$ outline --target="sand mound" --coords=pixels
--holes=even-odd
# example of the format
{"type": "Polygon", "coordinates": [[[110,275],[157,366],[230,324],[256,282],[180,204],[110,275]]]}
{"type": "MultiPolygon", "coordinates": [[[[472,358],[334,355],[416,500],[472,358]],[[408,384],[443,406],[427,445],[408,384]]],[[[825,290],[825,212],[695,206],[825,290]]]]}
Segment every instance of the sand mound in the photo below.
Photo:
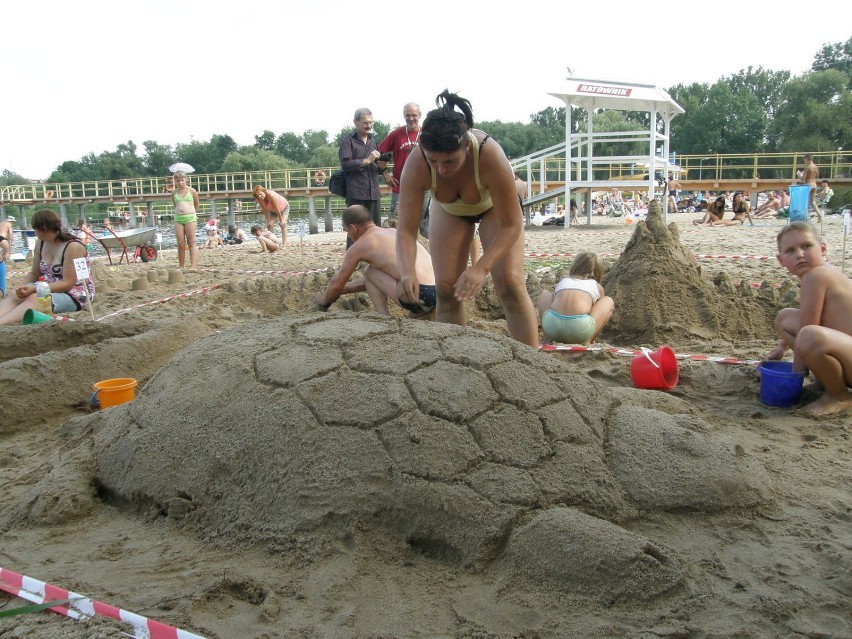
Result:
{"type": "MultiPolygon", "coordinates": [[[[663,550],[617,526],[644,511],[672,509],[716,510],[766,501],[763,473],[731,441],[707,435],[707,426],[696,417],[628,407],[576,369],[507,338],[451,325],[406,321],[367,314],[339,317],[320,314],[244,325],[197,340],[150,379],[135,401],[80,419],[80,431],[94,433],[93,462],[81,454],[69,457],[28,494],[18,519],[43,522],[90,511],[81,491],[95,498],[87,472],[100,497],[154,517],[166,516],[223,543],[263,544],[272,549],[294,549],[314,557],[341,543],[356,543],[359,529],[369,527],[451,563],[482,566],[499,556],[517,527],[508,565],[540,566],[549,575],[590,572],[602,548],[619,548],[598,580],[629,578],[618,597],[663,592],[681,582],[682,574],[663,550]],[[573,539],[577,551],[552,557],[551,540],[559,531],[573,539]],[[47,494],[69,485],[65,507],[45,505],[47,494]],[[653,463],[629,453],[638,444],[654,447],[653,463]],[[567,505],[581,514],[549,514],[550,509],[567,505]],[[579,555],[588,560],[573,567],[579,555]]],[[[581,579],[580,590],[601,593],[607,589],[581,579]]]]}
{"type": "Polygon", "coordinates": [[[63,419],[71,410],[88,404],[94,383],[101,380],[127,376],[129,370],[137,380],[144,381],[179,352],[190,339],[210,333],[208,328],[196,320],[153,322],[123,317],[121,322],[49,322],[31,326],[23,325],[4,327],[3,337],[15,344],[14,349],[5,349],[4,353],[12,357],[0,367],[0,386],[5,390],[0,407],[0,434],[9,433],[37,424],[63,419]]]}
{"type": "Polygon", "coordinates": [[[691,252],[681,244],[678,227],[673,223],[668,227],[664,224],[659,203],[652,201],[646,220],[638,223],[621,256],[605,274],[602,285],[615,302],[616,311],[601,336],[617,344],[643,344],[682,343],[691,339],[721,339],[728,340],[758,338],[773,334],[773,324],[779,305],[779,292],[770,285],[762,286],[756,293],[748,282],[734,288],[728,275],[718,275],[712,284],[702,273],[701,267],[691,252]]]}

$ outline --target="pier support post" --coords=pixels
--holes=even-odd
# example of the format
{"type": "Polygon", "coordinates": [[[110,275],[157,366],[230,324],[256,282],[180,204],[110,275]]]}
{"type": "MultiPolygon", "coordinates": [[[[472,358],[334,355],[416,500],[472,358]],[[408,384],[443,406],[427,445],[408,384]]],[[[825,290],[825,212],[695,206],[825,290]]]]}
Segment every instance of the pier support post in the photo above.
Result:
{"type": "Polygon", "coordinates": [[[316,209],[316,199],[313,197],[308,197],[308,218],[309,234],[318,234],[318,225],[316,209]]]}
{"type": "Polygon", "coordinates": [[[155,219],[153,209],[153,201],[146,201],[147,211],[147,226],[157,226],[155,219]]]}
{"type": "Polygon", "coordinates": [[[130,200],[128,200],[128,212],[129,216],[128,223],[129,228],[134,229],[137,227],[136,215],[135,210],[134,203],[130,200]]]}
{"type": "Polygon", "coordinates": [[[227,226],[234,225],[236,224],[235,215],[235,211],[234,198],[227,198],[227,226]]]}
{"type": "Polygon", "coordinates": [[[331,203],[331,196],[328,196],[324,198],[325,200],[325,232],[329,232],[329,233],[333,231],[333,221],[331,203]]]}

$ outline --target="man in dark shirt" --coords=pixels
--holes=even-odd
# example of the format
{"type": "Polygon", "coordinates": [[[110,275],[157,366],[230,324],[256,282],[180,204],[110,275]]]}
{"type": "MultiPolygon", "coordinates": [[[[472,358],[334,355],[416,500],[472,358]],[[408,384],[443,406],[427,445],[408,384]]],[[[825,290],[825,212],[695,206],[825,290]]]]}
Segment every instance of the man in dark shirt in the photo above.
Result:
{"type": "MultiPolygon", "coordinates": [[[[346,201],[347,207],[357,204],[365,207],[370,211],[374,224],[381,227],[380,199],[381,195],[378,177],[385,169],[388,163],[379,161],[380,153],[373,136],[373,116],[368,108],[360,108],[355,111],[354,117],[355,131],[342,140],[339,150],[339,160],[346,179],[346,201]]],[[[347,249],[351,244],[351,240],[347,240],[347,249]]]]}

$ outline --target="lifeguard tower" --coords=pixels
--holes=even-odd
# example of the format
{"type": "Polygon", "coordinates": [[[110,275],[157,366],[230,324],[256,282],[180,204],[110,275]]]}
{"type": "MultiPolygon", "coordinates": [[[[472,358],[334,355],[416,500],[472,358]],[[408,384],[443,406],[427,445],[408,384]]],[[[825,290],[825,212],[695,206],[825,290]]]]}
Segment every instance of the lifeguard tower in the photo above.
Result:
{"type": "MultiPolygon", "coordinates": [[[[686,111],[664,90],[651,85],[573,78],[568,78],[563,89],[549,93],[566,103],[566,132],[565,161],[566,170],[565,197],[568,202],[573,192],[585,194],[587,222],[591,222],[592,209],[591,204],[593,190],[647,188],[650,200],[654,198],[655,190],[660,190],[654,176],[665,179],[679,171],[679,167],[669,161],[670,124],[674,117],[686,111]],[[649,129],[642,131],[620,131],[594,132],[595,113],[608,109],[649,113],[649,129]],[[641,155],[600,155],[595,153],[605,148],[610,152],[618,146],[612,143],[642,143],[648,152],[641,155]],[[585,132],[572,133],[572,115],[570,107],[580,107],[588,113],[588,126],[585,132]],[[613,172],[613,167],[630,167],[630,171],[638,171],[638,179],[626,175],[621,171],[613,172]]],[[[665,196],[662,203],[664,219],[667,219],[667,204],[665,196]]]]}

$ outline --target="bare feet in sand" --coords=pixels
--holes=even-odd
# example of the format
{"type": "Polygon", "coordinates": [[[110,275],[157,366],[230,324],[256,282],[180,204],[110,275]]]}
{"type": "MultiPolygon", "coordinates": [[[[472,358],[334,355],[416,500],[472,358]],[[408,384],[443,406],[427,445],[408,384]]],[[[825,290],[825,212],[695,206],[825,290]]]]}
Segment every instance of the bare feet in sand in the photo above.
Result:
{"type": "Polygon", "coordinates": [[[799,409],[799,412],[812,417],[823,417],[838,416],[843,414],[852,408],[852,393],[847,392],[846,396],[842,399],[837,399],[827,394],[825,394],[818,400],[799,409]]]}

